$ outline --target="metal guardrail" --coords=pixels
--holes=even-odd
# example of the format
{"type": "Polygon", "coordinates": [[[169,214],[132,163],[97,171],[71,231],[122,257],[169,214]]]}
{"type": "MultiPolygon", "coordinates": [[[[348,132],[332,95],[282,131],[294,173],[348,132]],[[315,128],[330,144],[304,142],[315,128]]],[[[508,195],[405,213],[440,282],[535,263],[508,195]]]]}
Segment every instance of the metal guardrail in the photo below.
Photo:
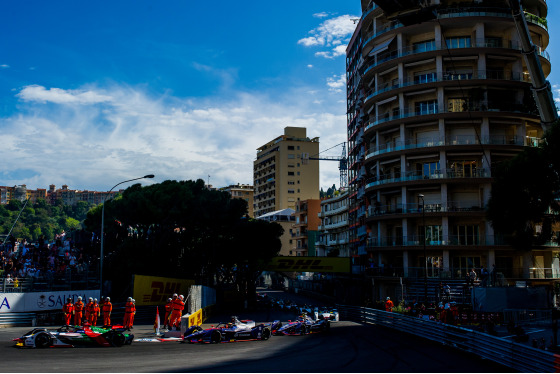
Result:
{"type": "Polygon", "coordinates": [[[37,318],[35,313],[0,313],[0,327],[19,326],[35,326],[36,324],[37,318]]]}
{"type": "Polygon", "coordinates": [[[522,372],[560,372],[560,355],[545,351],[480,332],[475,331],[438,322],[421,319],[414,317],[369,308],[340,305],[337,306],[341,319],[362,323],[378,325],[408,333],[471,353],[522,372]]]}

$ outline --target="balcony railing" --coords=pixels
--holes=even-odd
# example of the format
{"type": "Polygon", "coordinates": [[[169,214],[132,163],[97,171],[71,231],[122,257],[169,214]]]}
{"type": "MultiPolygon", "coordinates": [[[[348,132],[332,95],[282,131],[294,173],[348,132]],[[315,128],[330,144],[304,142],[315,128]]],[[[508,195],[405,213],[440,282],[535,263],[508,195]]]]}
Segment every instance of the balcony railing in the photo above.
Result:
{"type": "Polygon", "coordinates": [[[363,71],[362,76],[367,75],[370,70],[386,62],[411,55],[437,51],[441,51],[449,49],[461,49],[484,48],[496,48],[503,49],[522,50],[521,46],[519,42],[508,40],[498,40],[490,38],[472,40],[468,45],[458,47],[448,46],[444,41],[440,45],[432,44],[419,48],[416,46],[408,46],[401,49],[380,53],[376,56],[375,60],[362,67],[363,71]]]}
{"type": "Polygon", "coordinates": [[[366,189],[383,184],[394,183],[398,183],[423,180],[446,179],[450,179],[463,178],[467,179],[472,178],[490,178],[491,176],[490,170],[485,168],[481,168],[468,172],[454,169],[436,170],[430,174],[425,174],[421,171],[415,171],[403,172],[392,174],[383,175],[369,179],[366,183],[366,189]]]}
{"type": "MultiPolygon", "coordinates": [[[[367,212],[369,216],[376,216],[400,214],[407,214],[422,213],[422,205],[415,203],[411,203],[407,204],[399,204],[376,206],[370,206],[367,212]]],[[[452,201],[445,203],[435,203],[425,204],[425,213],[444,212],[475,212],[483,210],[483,206],[457,201],[452,201]]]]}
{"type": "Polygon", "coordinates": [[[490,103],[482,102],[473,102],[458,108],[442,108],[438,106],[433,106],[427,109],[407,110],[403,109],[386,112],[378,115],[369,121],[364,130],[365,132],[380,124],[391,121],[437,114],[454,113],[463,113],[476,111],[489,112],[506,112],[523,113],[531,115],[537,115],[537,111],[522,104],[499,102],[490,103]]]}
{"type": "MultiPolygon", "coordinates": [[[[492,245],[508,245],[502,236],[489,235],[485,236],[475,235],[468,236],[448,235],[447,237],[431,238],[426,238],[426,246],[436,247],[455,246],[469,246],[492,245]]],[[[407,236],[388,236],[377,238],[368,238],[367,248],[372,249],[383,247],[387,247],[402,246],[406,247],[415,246],[424,246],[424,239],[422,235],[409,235],[407,236]]]]}
{"type": "Polygon", "coordinates": [[[387,153],[411,149],[426,148],[441,146],[460,145],[477,145],[481,144],[488,145],[512,145],[538,147],[542,140],[538,138],[527,137],[524,143],[523,139],[516,136],[497,135],[493,135],[485,137],[480,137],[473,135],[462,135],[460,136],[448,136],[443,139],[439,137],[425,138],[418,141],[409,140],[407,141],[396,141],[390,144],[383,144],[375,147],[366,154],[366,160],[372,157],[387,153]]]}
{"type": "Polygon", "coordinates": [[[409,77],[401,83],[396,83],[386,84],[381,88],[376,91],[371,91],[366,93],[365,103],[377,96],[383,93],[402,88],[403,88],[440,82],[462,80],[460,81],[471,80],[502,80],[520,82],[526,82],[530,83],[530,79],[528,75],[516,72],[506,71],[484,71],[475,71],[471,73],[463,73],[447,72],[435,73],[431,76],[422,78],[414,77],[409,77]]]}
{"type": "MultiPolygon", "coordinates": [[[[411,267],[393,266],[389,265],[387,266],[372,266],[365,269],[366,274],[372,276],[395,277],[405,277],[409,279],[422,279],[425,275],[432,280],[437,279],[445,280],[447,279],[464,280],[470,269],[453,267],[446,270],[442,267],[435,267],[429,266],[427,274],[425,267],[411,267]]],[[[540,268],[534,267],[528,268],[511,268],[495,268],[495,275],[489,274],[485,279],[478,274],[479,278],[475,281],[475,285],[481,287],[504,286],[508,285],[508,280],[514,280],[553,279],[560,279],[560,269],[556,268],[540,268]]]]}

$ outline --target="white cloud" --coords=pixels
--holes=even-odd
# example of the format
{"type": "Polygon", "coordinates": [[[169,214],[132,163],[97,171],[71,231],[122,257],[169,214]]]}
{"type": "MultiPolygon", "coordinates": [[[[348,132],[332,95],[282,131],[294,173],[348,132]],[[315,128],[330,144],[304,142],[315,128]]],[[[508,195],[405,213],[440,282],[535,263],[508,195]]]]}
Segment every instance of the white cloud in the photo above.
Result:
{"type": "Polygon", "coordinates": [[[308,64],[307,67],[311,69],[312,67],[313,69],[313,65],[312,64],[308,64]]]}
{"type": "Polygon", "coordinates": [[[313,17],[318,18],[325,18],[329,16],[329,13],[325,12],[319,12],[321,13],[317,13],[313,14],[313,17]]]}
{"type": "Polygon", "coordinates": [[[5,64],[1,64],[0,67],[2,69],[6,69],[10,67],[9,65],[5,64]]]}
{"type": "MultiPolygon", "coordinates": [[[[150,173],[157,175],[154,180],[141,183],[159,182],[166,180],[206,179],[210,174],[213,186],[223,186],[234,183],[252,183],[252,166],[258,147],[283,133],[285,126],[305,126],[309,137],[321,137],[321,150],[343,141],[346,137],[345,103],[318,90],[311,96],[309,87],[284,93],[284,97],[269,97],[264,93],[233,92],[226,98],[195,98],[185,99],[168,96],[152,97],[141,89],[125,86],[117,86],[101,88],[92,86],[71,90],[34,85],[25,87],[16,94],[22,104],[19,114],[6,118],[0,118],[0,129],[5,134],[4,147],[0,147],[0,159],[9,160],[0,174],[0,185],[27,184],[29,188],[45,188],[52,183],[58,186],[65,184],[74,189],[106,190],[117,182],[150,173]],[[32,174],[26,178],[17,176],[21,170],[31,170],[32,174]]],[[[338,183],[338,169],[335,162],[326,163],[321,168],[321,187],[338,183]]]]}
{"type": "Polygon", "coordinates": [[[113,99],[109,96],[89,90],[65,90],[57,88],[46,89],[45,87],[37,85],[31,85],[23,88],[17,95],[17,96],[24,101],[50,102],[60,104],[93,104],[105,102],[109,102],[113,99]]]}
{"type": "Polygon", "coordinates": [[[335,75],[331,77],[327,78],[327,86],[329,87],[329,91],[334,92],[343,92],[346,86],[346,78],[344,74],[342,74],[339,76],[335,75]]]}
{"type": "MultiPolygon", "coordinates": [[[[297,43],[307,47],[316,47],[316,46],[328,48],[328,51],[321,51],[316,53],[316,56],[327,58],[334,58],[345,54],[345,47],[354,31],[356,26],[352,20],[357,16],[345,15],[325,20],[320,26],[314,29],[309,32],[310,36],[300,39],[297,43]]],[[[320,14],[327,16],[326,12],[320,14]]]]}

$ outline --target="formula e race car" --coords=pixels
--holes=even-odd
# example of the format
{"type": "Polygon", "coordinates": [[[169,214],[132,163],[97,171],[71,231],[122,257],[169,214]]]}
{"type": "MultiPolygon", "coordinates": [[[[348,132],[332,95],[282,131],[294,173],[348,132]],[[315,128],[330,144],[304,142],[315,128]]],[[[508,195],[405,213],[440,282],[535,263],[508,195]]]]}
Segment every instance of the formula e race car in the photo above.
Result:
{"type": "Polygon", "coordinates": [[[88,345],[92,345],[106,347],[118,347],[131,344],[134,338],[134,334],[126,333],[122,326],[114,326],[109,329],[87,325],[83,327],[66,325],[54,330],[48,330],[44,328],[36,328],[24,334],[22,337],[13,339],[18,347],[48,348],[46,347],[70,347],[88,345]]]}
{"type": "Polygon", "coordinates": [[[304,335],[312,333],[323,332],[328,332],[330,329],[330,322],[328,319],[324,319],[314,320],[305,314],[297,317],[296,321],[292,321],[276,330],[273,335],[304,335]]]}
{"type": "Polygon", "coordinates": [[[314,310],[314,315],[316,320],[325,319],[326,319],[332,322],[338,322],[339,320],[339,314],[337,310],[338,309],[328,308],[321,308],[315,307],[314,310]]]}
{"type": "Polygon", "coordinates": [[[236,317],[232,317],[231,323],[221,323],[209,329],[203,329],[199,326],[193,326],[186,330],[184,334],[183,342],[194,343],[213,343],[257,340],[267,340],[271,337],[273,329],[277,329],[281,322],[277,321],[270,323],[256,325],[255,321],[247,320],[240,320],[236,317]]]}

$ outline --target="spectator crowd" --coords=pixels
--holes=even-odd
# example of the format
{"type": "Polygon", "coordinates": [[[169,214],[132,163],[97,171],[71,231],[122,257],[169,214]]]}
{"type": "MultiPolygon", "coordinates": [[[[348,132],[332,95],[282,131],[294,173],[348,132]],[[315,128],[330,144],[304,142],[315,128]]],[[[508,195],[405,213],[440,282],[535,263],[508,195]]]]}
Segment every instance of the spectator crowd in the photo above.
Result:
{"type": "Polygon", "coordinates": [[[61,278],[68,279],[73,276],[86,275],[91,265],[91,261],[82,248],[77,246],[71,238],[63,232],[55,237],[53,241],[48,241],[41,237],[34,243],[24,240],[18,240],[11,236],[0,245],[0,277],[3,281],[0,285],[10,285],[17,288],[24,281],[30,282],[37,281],[49,282],[61,278]]]}

